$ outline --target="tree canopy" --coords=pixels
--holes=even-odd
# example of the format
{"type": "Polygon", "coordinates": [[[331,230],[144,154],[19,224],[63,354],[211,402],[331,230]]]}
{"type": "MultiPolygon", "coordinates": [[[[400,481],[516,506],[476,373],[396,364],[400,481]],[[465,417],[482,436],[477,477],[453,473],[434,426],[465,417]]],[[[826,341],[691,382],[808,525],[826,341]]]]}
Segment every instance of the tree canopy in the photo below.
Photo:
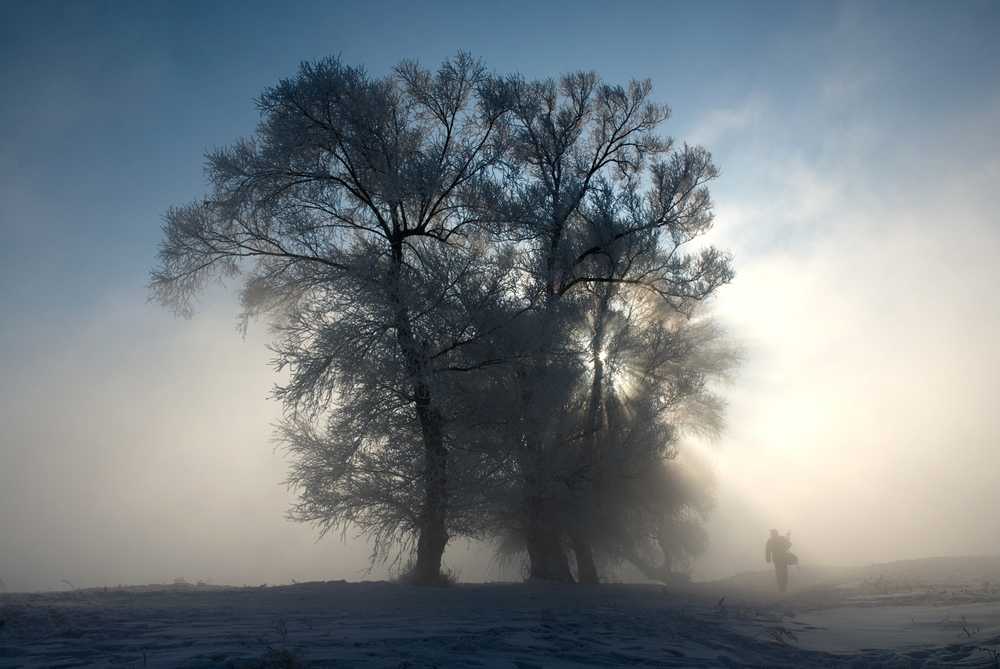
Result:
{"type": "Polygon", "coordinates": [[[379,79],[332,58],[302,65],[296,76],[264,91],[257,102],[262,120],[252,137],[209,154],[207,172],[212,191],[204,200],[168,210],[151,296],[189,318],[194,296],[213,280],[238,281],[244,322],[265,317],[273,328],[276,367],[288,370],[288,381],[274,392],[286,416],[278,434],[292,458],[289,482],[299,494],[290,516],[326,530],[356,528],[373,541],[375,559],[412,554],[417,583],[439,580],[443,552],[453,536],[483,538],[509,554],[527,554],[530,576],[572,581],[571,555],[581,582],[597,582],[600,568],[627,559],[654,575],[696,553],[702,539],[692,530],[710,509],[710,495],[674,465],[680,433],[720,431],[724,405],[711,384],[732,374],[740,353],[699,306],[734,277],[729,255],[711,247],[687,250],[712,224],[712,203],[705,185],[718,174],[707,151],[656,135],[670,109],[653,101],[648,80],[613,87],[587,71],[535,82],[493,73],[463,52],[433,72],[407,60],[379,79]]]}

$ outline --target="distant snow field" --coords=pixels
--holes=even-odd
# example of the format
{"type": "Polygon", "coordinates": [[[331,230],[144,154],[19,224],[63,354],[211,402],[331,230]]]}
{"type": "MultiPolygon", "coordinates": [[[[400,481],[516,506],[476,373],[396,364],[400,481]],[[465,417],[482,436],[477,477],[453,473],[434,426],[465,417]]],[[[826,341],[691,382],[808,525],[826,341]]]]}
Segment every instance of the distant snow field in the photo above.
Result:
{"type": "Polygon", "coordinates": [[[727,580],[667,586],[652,584],[611,584],[589,587],[527,583],[462,584],[447,588],[419,588],[383,582],[319,582],[266,587],[231,587],[185,584],[110,587],[59,592],[0,594],[0,668],[136,667],[207,668],[248,667],[510,667],[519,669],[580,666],[721,667],[997,667],[1000,648],[1000,556],[914,560],[849,570],[805,566],[791,569],[788,593],[777,593],[772,572],[747,573],[727,580]]]}

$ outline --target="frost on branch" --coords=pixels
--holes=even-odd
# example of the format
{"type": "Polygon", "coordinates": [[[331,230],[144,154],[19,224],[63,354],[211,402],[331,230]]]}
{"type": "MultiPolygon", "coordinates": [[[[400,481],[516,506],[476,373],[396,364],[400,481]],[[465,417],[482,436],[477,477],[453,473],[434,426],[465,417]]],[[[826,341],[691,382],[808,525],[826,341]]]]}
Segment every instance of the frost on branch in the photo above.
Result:
{"type": "Polygon", "coordinates": [[[684,431],[718,432],[724,407],[711,384],[730,375],[740,356],[699,307],[733,276],[729,255],[713,248],[688,251],[688,245],[712,227],[712,203],[705,184],[718,175],[707,151],[656,134],[670,110],[653,100],[648,80],[613,87],[587,71],[541,82],[498,76],[464,53],[431,71],[409,60],[379,79],[335,59],[303,64],[297,75],[265,90],[257,101],[262,120],[253,136],[209,154],[207,172],[212,191],[204,201],[169,209],[150,296],[188,318],[196,295],[212,282],[234,283],[240,290],[243,323],[263,317],[272,325],[276,366],[289,374],[275,393],[286,414],[277,436],[292,458],[288,482],[299,494],[290,516],[326,530],[357,531],[374,541],[376,560],[413,553],[416,581],[438,583],[444,547],[456,535],[484,539],[528,555],[530,575],[549,580],[572,580],[571,554],[579,580],[596,582],[601,564],[669,559],[682,529],[704,517],[708,504],[693,490],[687,495],[671,464],[684,431]]]}

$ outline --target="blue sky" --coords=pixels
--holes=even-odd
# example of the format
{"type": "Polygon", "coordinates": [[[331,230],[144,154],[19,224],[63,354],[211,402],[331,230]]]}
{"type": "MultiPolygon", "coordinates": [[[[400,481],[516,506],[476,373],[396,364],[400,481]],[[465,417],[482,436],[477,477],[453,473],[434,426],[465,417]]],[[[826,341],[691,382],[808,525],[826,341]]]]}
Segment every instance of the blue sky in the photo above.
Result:
{"type": "MultiPolygon", "coordinates": [[[[254,131],[254,98],[305,61],[336,54],[379,75],[404,58],[433,66],[461,49],[471,51],[498,72],[537,77],[592,68],[612,83],[647,77],[674,113],[663,132],[711,150],[723,172],[712,188],[718,219],[711,241],[735,252],[738,276],[712,307],[751,355],[730,396],[730,433],[714,446],[691,445],[714,463],[721,483],[710,552],[695,570],[708,579],[758,567],[769,528],[791,529],[803,562],[857,564],[937,554],[1000,553],[1000,489],[992,479],[1000,466],[1000,354],[997,350],[1000,231],[1000,2],[961,3],[361,2],[2,2],[0,6],[0,496],[0,578],[12,589],[170,581],[178,577],[239,583],[358,577],[366,551],[282,519],[291,497],[280,484],[286,465],[268,441],[279,409],[265,398],[276,379],[267,366],[266,327],[238,335],[232,294],[211,290],[197,318],[184,322],[144,300],[165,209],[204,195],[203,154],[254,131]]],[[[483,557],[451,551],[469,579],[481,578],[483,557]]]]}

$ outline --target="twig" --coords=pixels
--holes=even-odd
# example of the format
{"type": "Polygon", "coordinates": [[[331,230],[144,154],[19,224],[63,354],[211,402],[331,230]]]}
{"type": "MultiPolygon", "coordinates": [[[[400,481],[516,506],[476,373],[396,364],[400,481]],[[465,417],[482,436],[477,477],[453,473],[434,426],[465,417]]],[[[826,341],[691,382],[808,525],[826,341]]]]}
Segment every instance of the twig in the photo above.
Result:
{"type": "Polygon", "coordinates": [[[768,637],[782,645],[789,646],[788,639],[797,643],[797,636],[790,630],[781,626],[770,626],[764,628],[752,637],[753,638],[763,635],[768,637]]]}

